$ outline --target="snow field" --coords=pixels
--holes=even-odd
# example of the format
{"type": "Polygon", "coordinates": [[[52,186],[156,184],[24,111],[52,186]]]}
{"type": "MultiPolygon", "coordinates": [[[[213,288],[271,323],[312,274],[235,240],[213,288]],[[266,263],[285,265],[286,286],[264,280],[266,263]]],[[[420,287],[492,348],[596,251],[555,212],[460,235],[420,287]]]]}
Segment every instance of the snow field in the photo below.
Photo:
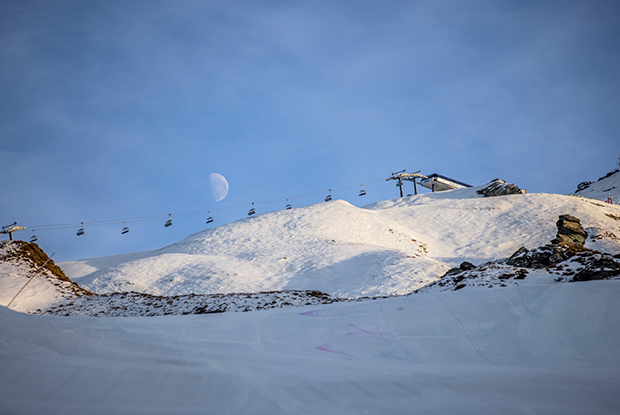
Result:
{"type": "MultiPolygon", "coordinates": [[[[249,312],[157,317],[69,317],[25,315],[0,306],[0,413],[39,414],[278,414],[354,413],[389,414],[616,414],[620,412],[620,280],[554,284],[557,279],[565,281],[579,264],[569,262],[551,270],[528,270],[527,278],[505,278],[505,273],[517,271],[500,263],[490,264],[486,274],[467,280],[473,289],[419,294],[366,301],[304,306],[309,298],[292,292],[221,296],[233,311],[281,302],[298,307],[249,312]]],[[[135,291],[161,295],[258,292],[272,290],[317,290],[342,298],[410,293],[464,261],[480,263],[507,257],[523,244],[529,249],[547,244],[555,235],[558,215],[568,213],[579,218],[590,235],[585,246],[611,253],[620,253],[620,208],[587,198],[534,194],[481,198],[472,188],[380,202],[360,209],[338,201],[260,215],[206,230],[159,250],[59,264],[71,279],[95,292],[135,291]]],[[[19,310],[30,311],[56,301],[41,280],[31,282],[36,289],[22,295],[19,310]]],[[[3,299],[25,279],[25,270],[0,265],[3,299]]],[[[98,297],[71,299],[87,313],[108,312],[114,306],[98,297]]],[[[197,296],[160,299],[170,308],[195,309],[197,296]]],[[[137,293],[118,298],[119,316],[126,304],[155,301],[137,293]]]]}
{"type": "Polygon", "coordinates": [[[0,379],[0,411],[4,413],[36,414],[111,413],[189,414],[356,413],[408,413],[514,414],[535,413],[580,414],[616,414],[620,409],[620,301],[620,281],[595,281],[584,283],[546,285],[409,296],[356,303],[346,303],[246,313],[140,318],[69,318],[23,315],[0,307],[0,359],[3,369],[0,379]]]}

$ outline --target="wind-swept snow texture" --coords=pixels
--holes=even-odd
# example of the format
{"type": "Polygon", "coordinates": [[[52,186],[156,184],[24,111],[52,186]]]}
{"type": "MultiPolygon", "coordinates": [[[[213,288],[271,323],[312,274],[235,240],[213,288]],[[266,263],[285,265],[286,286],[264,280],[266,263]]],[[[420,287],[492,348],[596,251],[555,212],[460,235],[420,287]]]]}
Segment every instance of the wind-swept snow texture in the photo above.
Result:
{"type": "Polygon", "coordinates": [[[495,414],[619,414],[620,404],[620,280],[487,289],[399,297],[362,302],[239,313],[142,318],[95,318],[22,315],[0,306],[0,413],[13,414],[237,414],[495,414]]]}
{"type": "Polygon", "coordinates": [[[555,237],[557,216],[568,213],[578,218],[591,236],[586,242],[586,247],[610,253],[620,253],[620,207],[581,197],[544,194],[510,195],[484,198],[475,192],[481,187],[427,194],[380,202],[359,209],[342,200],[259,215],[197,233],[180,242],[155,251],[89,260],[63,262],[59,264],[70,278],[88,290],[99,293],[134,291],[157,295],[207,294],[289,290],[318,290],[336,297],[347,298],[395,295],[408,293],[435,280],[451,268],[466,260],[476,264],[507,257],[520,247],[534,248],[546,244],[555,237]]]}

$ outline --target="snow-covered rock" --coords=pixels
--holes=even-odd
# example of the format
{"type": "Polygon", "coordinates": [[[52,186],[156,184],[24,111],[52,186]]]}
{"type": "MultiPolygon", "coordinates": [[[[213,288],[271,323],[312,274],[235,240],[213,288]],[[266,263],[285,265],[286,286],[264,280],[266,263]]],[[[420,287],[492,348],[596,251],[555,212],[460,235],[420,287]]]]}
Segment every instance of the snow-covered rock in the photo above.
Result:
{"type": "Polygon", "coordinates": [[[612,255],[586,249],[577,250],[563,246],[546,245],[530,251],[523,248],[519,249],[510,259],[501,259],[472,267],[467,266],[451,269],[440,279],[419,289],[415,293],[433,293],[445,291],[456,291],[464,289],[535,285],[561,283],[569,283],[605,279],[620,279],[620,255],[612,255]]]}

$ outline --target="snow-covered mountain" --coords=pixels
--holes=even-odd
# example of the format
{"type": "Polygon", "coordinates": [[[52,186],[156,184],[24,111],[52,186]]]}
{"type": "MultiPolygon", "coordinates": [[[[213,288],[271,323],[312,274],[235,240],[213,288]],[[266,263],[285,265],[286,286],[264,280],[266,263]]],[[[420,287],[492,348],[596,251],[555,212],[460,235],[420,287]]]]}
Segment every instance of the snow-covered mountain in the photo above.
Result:
{"type": "Polygon", "coordinates": [[[11,308],[0,306],[0,413],[38,414],[101,413],[198,414],[433,413],[498,414],[575,413],[618,414],[620,407],[617,391],[620,384],[620,280],[569,282],[593,263],[600,268],[589,271],[616,275],[620,250],[620,207],[589,198],[544,194],[517,194],[482,198],[478,187],[379,202],[361,209],[338,201],[256,216],[194,234],[182,241],[158,250],[60,264],[69,276],[95,292],[140,291],[90,296],[77,292],[71,283],[39,271],[40,258],[34,263],[14,249],[16,243],[4,244],[0,281],[3,304],[27,281],[33,281],[11,308]],[[588,234],[585,246],[605,253],[580,249],[562,264],[534,269],[512,259],[536,255],[556,236],[558,216],[566,213],[578,218],[588,234]],[[16,303],[23,312],[45,307],[43,316],[14,312],[16,303]],[[417,294],[376,298],[416,290],[417,294]],[[264,310],[245,314],[220,312],[264,310]],[[105,317],[149,315],[162,317],[105,317]],[[62,317],[58,315],[102,317],[62,317]]]}
{"type": "Polygon", "coordinates": [[[119,291],[136,291],[159,295],[202,294],[269,291],[288,289],[323,291],[341,297],[369,296],[410,292],[417,287],[431,281],[448,269],[444,264],[427,256],[425,247],[417,233],[382,215],[369,210],[357,208],[343,201],[334,201],[291,210],[285,210],[259,215],[194,234],[180,242],[152,252],[139,254],[137,258],[112,257],[103,262],[78,261],[61,264],[72,280],[99,293],[119,291]],[[83,276],[84,270],[91,271],[94,264],[103,268],[83,276]]]}
{"type": "Polygon", "coordinates": [[[620,252],[620,207],[581,197],[546,194],[519,194],[484,198],[478,191],[486,186],[472,188],[414,196],[379,202],[359,209],[342,200],[258,215],[194,234],[175,244],[154,251],[88,260],[64,262],[60,264],[70,278],[82,286],[96,293],[134,291],[157,295],[213,294],[283,290],[316,290],[338,297],[384,296],[409,293],[439,278],[449,269],[465,261],[478,264],[510,256],[520,247],[534,248],[548,243],[556,234],[555,223],[559,215],[568,213],[580,219],[590,236],[585,247],[615,254],[620,252]]]}

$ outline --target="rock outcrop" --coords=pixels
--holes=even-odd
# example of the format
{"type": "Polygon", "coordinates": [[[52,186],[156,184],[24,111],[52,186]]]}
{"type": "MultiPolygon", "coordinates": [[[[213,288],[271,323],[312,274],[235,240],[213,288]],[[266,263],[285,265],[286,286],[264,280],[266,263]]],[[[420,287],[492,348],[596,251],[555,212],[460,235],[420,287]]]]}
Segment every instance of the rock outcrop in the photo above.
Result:
{"type": "Polygon", "coordinates": [[[518,194],[522,194],[526,193],[526,192],[513,184],[509,184],[502,180],[498,179],[494,179],[485,187],[477,191],[477,193],[483,195],[483,197],[490,197],[503,195],[518,194]]]}
{"type": "Polygon", "coordinates": [[[444,274],[444,278],[446,276],[453,275],[476,268],[476,266],[469,262],[466,261],[461,263],[459,267],[452,268],[445,273],[447,274],[444,274]]]}
{"type": "Polygon", "coordinates": [[[559,216],[556,226],[558,230],[556,238],[551,241],[551,244],[529,250],[524,247],[519,248],[505,263],[512,266],[538,269],[548,267],[566,260],[575,254],[578,250],[583,249],[583,245],[588,235],[581,225],[580,220],[568,214],[564,214],[559,216]]]}
{"type": "Polygon", "coordinates": [[[571,255],[567,246],[559,245],[547,245],[530,250],[529,250],[524,247],[519,248],[507,261],[506,264],[517,267],[538,269],[545,268],[563,261],[569,258],[571,255]]]}
{"type": "Polygon", "coordinates": [[[564,244],[568,246],[582,248],[588,235],[581,225],[580,220],[568,214],[559,215],[559,219],[556,223],[558,230],[556,238],[550,242],[555,245],[564,244]]]}
{"type": "Polygon", "coordinates": [[[607,279],[620,276],[620,263],[615,260],[614,258],[607,254],[602,254],[595,257],[590,261],[585,263],[585,267],[581,270],[573,277],[573,281],[586,281],[607,279]]]}
{"type": "Polygon", "coordinates": [[[10,262],[25,261],[31,264],[32,268],[36,268],[45,265],[45,268],[53,275],[61,281],[71,282],[69,278],[64,273],[48,256],[36,243],[29,243],[18,240],[13,241],[4,241],[0,242],[0,262],[10,262]]]}

